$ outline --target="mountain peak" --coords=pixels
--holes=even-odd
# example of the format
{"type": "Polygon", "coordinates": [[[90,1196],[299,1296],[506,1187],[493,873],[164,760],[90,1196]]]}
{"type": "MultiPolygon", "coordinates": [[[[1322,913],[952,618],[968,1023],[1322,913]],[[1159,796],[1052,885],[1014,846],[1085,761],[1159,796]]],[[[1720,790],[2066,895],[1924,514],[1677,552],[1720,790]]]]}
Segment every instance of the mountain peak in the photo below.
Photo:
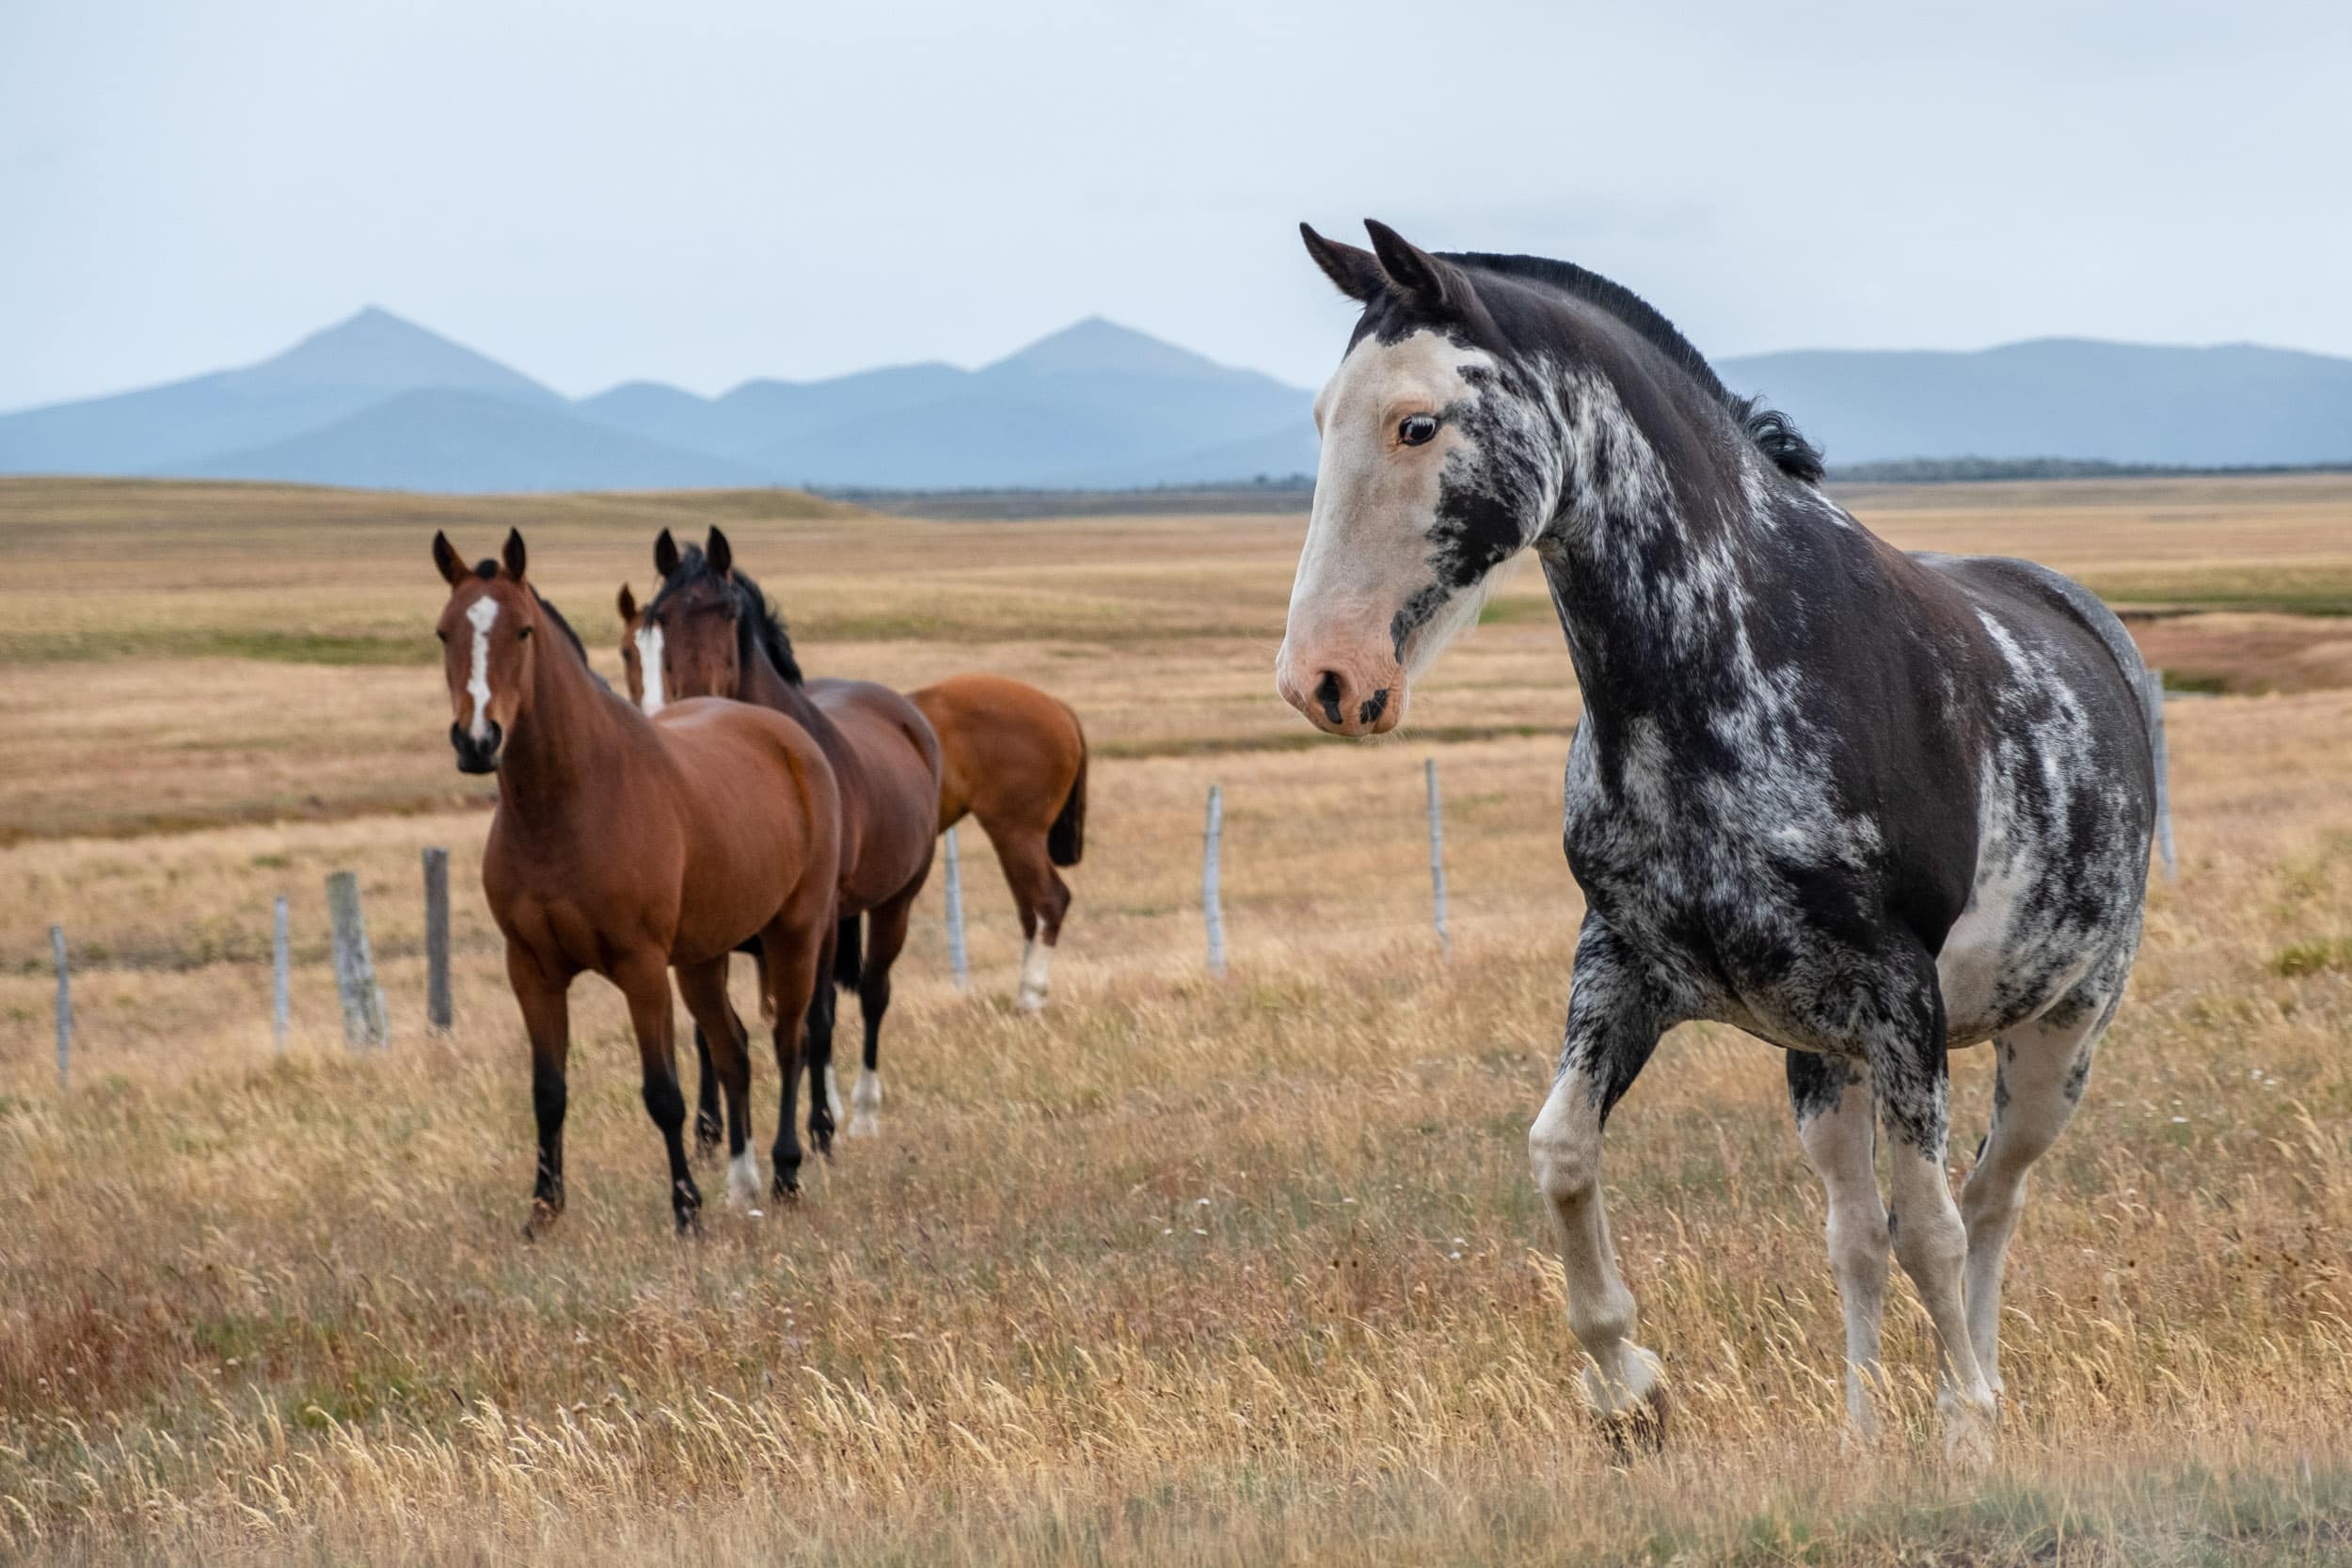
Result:
{"type": "Polygon", "coordinates": [[[392,393],[424,388],[471,389],[534,403],[558,403],[555,394],[519,372],[380,307],[369,304],[350,316],[308,336],[272,358],[228,374],[229,383],[242,392],[268,392],[310,388],[338,388],[392,393]]]}
{"type": "Polygon", "coordinates": [[[1099,315],[1089,315],[986,367],[982,373],[1073,374],[1119,373],[1204,380],[1263,379],[1254,372],[1231,368],[1099,315]]]}

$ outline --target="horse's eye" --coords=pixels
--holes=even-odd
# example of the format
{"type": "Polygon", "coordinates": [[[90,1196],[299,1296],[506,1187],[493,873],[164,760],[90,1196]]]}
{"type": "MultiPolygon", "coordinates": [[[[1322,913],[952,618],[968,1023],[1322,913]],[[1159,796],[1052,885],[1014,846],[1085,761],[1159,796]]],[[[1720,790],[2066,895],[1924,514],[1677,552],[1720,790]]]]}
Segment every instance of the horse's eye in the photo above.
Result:
{"type": "Polygon", "coordinates": [[[1406,446],[1416,446],[1424,444],[1435,437],[1440,423],[1436,416],[1423,413],[1409,416],[1401,421],[1398,430],[1399,438],[1406,446]]]}
{"type": "Polygon", "coordinates": [[[517,635],[518,641],[528,641],[532,635],[532,628],[527,625],[518,628],[517,635]]]}

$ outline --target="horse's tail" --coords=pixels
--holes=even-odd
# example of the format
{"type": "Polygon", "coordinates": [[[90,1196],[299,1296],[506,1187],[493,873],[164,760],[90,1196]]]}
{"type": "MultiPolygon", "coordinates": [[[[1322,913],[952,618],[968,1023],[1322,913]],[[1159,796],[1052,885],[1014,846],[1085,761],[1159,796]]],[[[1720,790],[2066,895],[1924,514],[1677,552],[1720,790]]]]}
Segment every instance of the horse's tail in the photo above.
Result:
{"type": "MultiPolygon", "coordinates": [[[[1049,830],[1047,843],[1049,858],[1055,866],[1067,867],[1077,865],[1083,856],[1087,789],[1088,753],[1082,726],[1079,730],[1079,756],[1076,771],[1068,796],[1049,830]]],[[[1073,714],[1073,728],[1078,726],[1073,714]]]]}
{"type": "Polygon", "coordinates": [[[860,919],[852,914],[838,921],[833,981],[840,990],[854,990],[860,985],[863,970],[860,919]]]}

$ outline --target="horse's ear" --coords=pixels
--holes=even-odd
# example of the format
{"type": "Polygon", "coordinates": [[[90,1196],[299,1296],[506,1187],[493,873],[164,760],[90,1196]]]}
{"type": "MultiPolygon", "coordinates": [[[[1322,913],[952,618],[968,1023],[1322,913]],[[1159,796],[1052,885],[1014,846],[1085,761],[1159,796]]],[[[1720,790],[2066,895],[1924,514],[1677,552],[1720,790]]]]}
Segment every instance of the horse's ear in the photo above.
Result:
{"type": "Polygon", "coordinates": [[[636,620],[638,613],[638,608],[630,585],[624,583],[618,591],[616,605],[621,620],[625,626],[636,620]]]}
{"type": "Polygon", "coordinates": [[[1370,303],[1386,290],[1387,280],[1375,255],[1361,248],[1329,240],[1303,222],[1299,226],[1301,237],[1311,257],[1344,295],[1362,303],[1370,303]]]}
{"type": "Polygon", "coordinates": [[[1468,286],[1460,272],[1451,264],[1413,245],[1393,230],[1376,220],[1367,219],[1364,224],[1372,238],[1378,264],[1401,300],[1421,313],[1437,314],[1462,304],[1468,286]]]}
{"type": "Polygon", "coordinates": [[[706,556],[711,569],[723,578],[731,577],[732,554],[730,542],[720,528],[713,526],[708,531],[706,545],[706,556]]]}
{"type": "Polygon", "coordinates": [[[437,568],[447,582],[453,588],[460,584],[469,574],[462,560],[447,539],[444,531],[437,531],[432,546],[433,559],[437,568]]]}
{"type": "Polygon", "coordinates": [[[510,578],[519,583],[524,579],[527,561],[525,546],[518,530],[512,528],[504,543],[502,554],[504,567],[510,578]]]}
{"type": "Polygon", "coordinates": [[[665,580],[675,573],[680,563],[679,550],[670,531],[665,527],[659,535],[654,545],[653,560],[658,575],[665,580]]]}

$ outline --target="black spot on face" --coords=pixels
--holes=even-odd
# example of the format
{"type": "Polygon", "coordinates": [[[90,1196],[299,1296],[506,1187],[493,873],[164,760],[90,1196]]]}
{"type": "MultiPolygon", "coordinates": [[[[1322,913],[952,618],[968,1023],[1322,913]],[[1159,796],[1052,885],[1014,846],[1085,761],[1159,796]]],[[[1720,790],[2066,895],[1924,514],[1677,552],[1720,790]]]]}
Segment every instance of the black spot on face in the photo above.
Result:
{"type": "Polygon", "coordinates": [[[1385,711],[1390,696],[1390,689],[1384,688],[1361,704],[1359,714],[1359,721],[1367,725],[1375,724],[1385,711]]]}

